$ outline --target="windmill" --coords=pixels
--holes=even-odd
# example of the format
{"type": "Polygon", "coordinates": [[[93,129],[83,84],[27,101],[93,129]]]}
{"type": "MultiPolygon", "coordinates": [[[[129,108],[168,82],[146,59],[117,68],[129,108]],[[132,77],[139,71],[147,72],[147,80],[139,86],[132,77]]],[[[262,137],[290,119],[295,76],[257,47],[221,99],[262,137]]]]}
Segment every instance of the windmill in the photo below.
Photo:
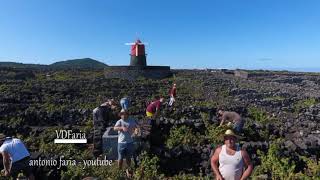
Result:
{"type": "Polygon", "coordinates": [[[131,52],[130,54],[131,58],[130,62],[130,66],[147,66],[146,59],[145,48],[146,42],[145,44],[143,43],[138,39],[133,43],[125,43],[125,45],[131,45],[131,52]]]}

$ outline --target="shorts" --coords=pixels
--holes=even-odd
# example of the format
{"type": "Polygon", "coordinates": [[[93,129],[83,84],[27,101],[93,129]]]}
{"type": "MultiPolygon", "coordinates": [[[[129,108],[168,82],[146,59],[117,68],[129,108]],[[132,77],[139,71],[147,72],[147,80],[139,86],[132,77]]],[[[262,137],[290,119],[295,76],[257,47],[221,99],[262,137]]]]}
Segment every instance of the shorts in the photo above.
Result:
{"type": "Polygon", "coordinates": [[[130,158],[133,157],[134,153],[134,143],[132,142],[130,143],[118,143],[118,160],[123,160],[124,158],[128,159],[132,159],[130,158]]]}
{"type": "Polygon", "coordinates": [[[233,126],[234,130],[238,133],[241,133],[244,126],[244,120],[240,119],[242,120],[240,120],[235,123],[234,124],[234,128],[233,126]]]}
{"type": "Polygon", "coordinates": [[[30,156],[26,157],[20,160],[13,163],[12,164],[10,175],[11,176],[15,178],[19,175],[18,174],[22,172],[27,177],[32,174],[32,171],[30,165],[29,167],[29,163],[30,157],[28,157],[30,156]]]}
{"type": "Polygon", "coordinates": [[[146,110],[146,115],[147,117],[151,117],[155,114],[147,111],[146,110]]]}

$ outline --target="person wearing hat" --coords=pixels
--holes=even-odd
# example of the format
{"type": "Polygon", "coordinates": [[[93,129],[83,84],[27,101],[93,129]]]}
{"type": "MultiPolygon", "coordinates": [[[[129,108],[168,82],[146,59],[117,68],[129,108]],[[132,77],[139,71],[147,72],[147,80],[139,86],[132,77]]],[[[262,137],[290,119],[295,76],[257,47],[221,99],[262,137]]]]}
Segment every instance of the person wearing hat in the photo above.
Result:
{"type": "Polygon", "coordinates": [[[217,180],[243,180],[248,178],[251,174],[253,170],[253,166],[251,162],[250,158],[246,150],[240,148],[238,144],[236,144],[238,137],[231,129],[228,129],[223,136],[224,141],[224,145],[217,147],[214,154],[211,158],[211,166],[215,175],[217,180]],[[219,162],[219,167],[217,166],[219,162]]]}
{"type": "Polygon", "coordinates": [[[169,92],[170,100],[168,104],[170,106],[172,106],[175,101],[176,95],[176,84],[173,84],[173,86],[170,90],[169,92]]]}
{"type": "Polygon", "coordinates": [[[126,158],[126,163],[129,167],[131,163],[131,158],[133,158],[134,152],[134,145],[132,135],[137,127],[137,124],[135,119],[129,117],[129,113],[125,110],[120,110],[122,111],[118,114],[121,118],[116,123],[114,127],[114,130],[118,131],[118,166],[121,170],[123,162],[123,159],[126,158]]]}
{"type": "Polygon", "coordinates": [[[27,176],[29,180],[33,180],[35,178],[34,177],[30,168],[29,165],[30,154],[24,144],[21,140],[17,138],[7,137],[3,134],[0,134],[0,152],[2,156],[3,160],[4,169],[1,171],[4,176],[10,176],[14,178],[16,178],[21,171],[27,176]]]}

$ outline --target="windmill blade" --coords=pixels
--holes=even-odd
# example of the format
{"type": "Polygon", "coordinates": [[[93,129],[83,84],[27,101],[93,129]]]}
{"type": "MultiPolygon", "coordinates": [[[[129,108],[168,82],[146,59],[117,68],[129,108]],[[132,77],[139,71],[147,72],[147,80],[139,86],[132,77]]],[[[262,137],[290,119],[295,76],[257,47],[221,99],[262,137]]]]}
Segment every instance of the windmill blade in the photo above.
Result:
{"type": "Polygon", "coordinates": [[[138,43],[136,44],[143,45],[148,45],[148,43],[138,43]]]}
{"type": "Polygon", "coordinates": [[[143,45],[148,45],[148,43],[125,43],[125,45],[136,45],[134,44],[143,45]]]}

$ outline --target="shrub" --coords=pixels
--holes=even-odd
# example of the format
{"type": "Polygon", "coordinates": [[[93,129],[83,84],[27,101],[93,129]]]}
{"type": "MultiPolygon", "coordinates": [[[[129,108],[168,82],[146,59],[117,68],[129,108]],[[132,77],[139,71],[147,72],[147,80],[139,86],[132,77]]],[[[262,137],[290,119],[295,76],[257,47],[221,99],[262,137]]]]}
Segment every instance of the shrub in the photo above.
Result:
{"type": "Polygon", "coordinates": [[[313,177],[311,178],[315,179],[320,177],[320,160],[316,161],[303,156],[301,156],[302,160],[307,163],[307,169],[305,171],[304,175],[308,175],[308,177],[313,177]]]}
{"type": "Polygon", "coordinates": [[[10,88],[5,84],[1,84],[0,87],[0,92],[4,93],[4,92],[8,90],[10,88]]]}
{"type": "Polygon", "coordinates": [[[209,100],[205,101],[201,100],[196,101],[192,102],[192,105],[195,106],[202,107],[206,107],[210,108],[218,106],[218,103],[215,101],[209,100]]]}
{"type": "Polygon", "coordinates": [[[49,128],[43,132],[40,138],[39,143],[39,151],[45,154],[53,154],[59,156],[63,156],[67,159],[79,159],[79,157],[81,157],[83,153],[86,153],[86,151],[80,151],[81,148],[80,145],[74,144],[55,144],[54,141],[55,137],[56,139],[56,134],[55,130],[59,130],[58,126],[54,128],[49,128]]]}
{"type": "Polygon", "coordinates": [[[82,165],[72,166],[67,166],[67,170],[61,172],[61,179],[65,180],[69,180],[69,179],[73,180],[81,179],[85,177],[98,177],[99,179],[118,180],[123,180],[126,178],[124,170],[121,170],[118,168],[116,163],[114,163],[110,166],[92,166],[86,167],[84,170],[82,165]]]}
{"type": "Polygon", "coordinates": [[[209,114],[207,113],[201,112],[200,114],[201,118],[203,121],[205,125],[205,127],[209,127],[211,124],[209,121],[209,114]]]}
{"type": "Polygon", "coordinates": [[[185,145],[192,145],[196,143],[198,138],[193,134],[192,129],[184,125],[180,127],[175,127],[170,130],[170,134],[166,142],[166,146],[171,149],[176,146],[180,144],[185,145]]]}
{"type": "Polygon", "coordinates": [[[209,141],[209,142],[214,144],[214,145],[223,143],[222,135],[224,134],[227,129],[231,129],[229,127],[225,125],[221,126],[217,126],[211,125],[207,127],[206,133],[206,137],[209,141]]]}
{"type": "Polygon", "coordinates": [[[83,133],[84,131],[86,135],[90,134],[90,132],[91,134],[94,128],[93,125],[93,121],[91,117],[89,118],[85,121],[83,127],[82,125],[81,130],[83,133]]]}
{"type": "Polygon", "coordinates": [[[260,157],[261,161],[261,165],[256,167],[256,168],[253,174],[253,177],[256,177],[261,174],[267,174],[269,173],[271,175],[272,179],[293,179],[295,175],[294,173],[295,167],[296,166],[294,162],[290,162],[289,158],[285,158],[280,156],[280,148],[278,144],[280,142],[275,142],[270,145],[267,154],[263,154],[262,152],[258,150],[258,156],[260,157]]]}
{"type": "Polygon", "coordinates": [[[229,93],[230,95],[229,90],[229,89],[225,87],[220,87],[222,88],[218,89],[217,94],[218,97],[222,97],[226,98],[229,97],[229,93]]]}
{"type": "Polygon", "coordinates": [[[262,125],[266,125],[268,123],[273,122],[276,120],[273,118],[269,117],[266,111],[262,109],[255,107],[249,107],[248,111],[249,117],[253,119],[253,120],[262,124],[262,125]]]}
{"type": "Polygon", "coordinates": [[[306,99],[300,100],[294,105],[294,109],[296,113],[299,113],[302,109],[309,108],[311,106],[316,104],[317,102],[318,101],[314,98],[308,98],[306,99]]]}
{"type": "Polygon", "coordinates": [[[163,175],[159,173],[158,169],[160,168],[159,163],[159,158],[156,156],[151,157],[145,152],[143,152],[140,156],[139,158],[141,159],[140,163],[138,167],[135,171],[134,175],[134,179],[138,180],[143,179],[159,179],[164,176],[163,175]]]}

